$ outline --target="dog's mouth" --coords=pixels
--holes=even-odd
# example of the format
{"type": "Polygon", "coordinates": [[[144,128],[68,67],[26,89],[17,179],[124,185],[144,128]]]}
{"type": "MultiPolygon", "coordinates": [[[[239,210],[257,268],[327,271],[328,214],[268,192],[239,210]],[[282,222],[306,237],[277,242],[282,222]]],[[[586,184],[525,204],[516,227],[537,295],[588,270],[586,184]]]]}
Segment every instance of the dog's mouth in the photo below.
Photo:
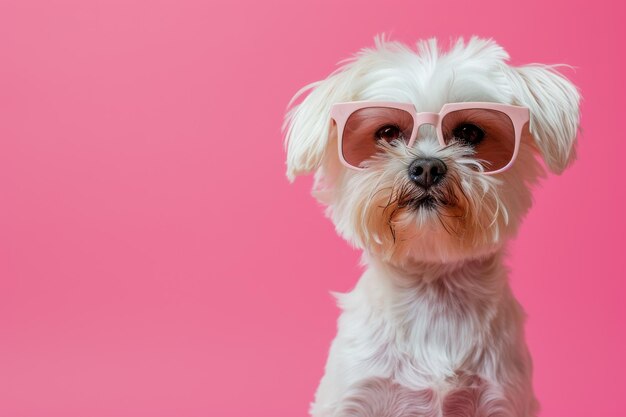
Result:
{"type": "Polygon", "coordinates": [[[458,235],[462,232],[464,219],[466,216],[464,203],[467,199],[455,177],[451,177],[448,180],[426,190],[409,182],[398,184],[393,190],[387,205],[383,207],[384,211],[391,209],[386,215],[388,224],[392,237],[396,242],[396,226],[408,219],[415,218],[422,224],[426,222],[438,222],[450,235],[458,235]],[[411,217],[401,216],[402,212],[413,213],[411,217]]]}
{"type": "Polygon", "coordinates": [[[443,196],[436,193],[428,192],[424,192],[417,195],[413,195],[409,198],[402,199],[398,203],[398,208],[407,209],[414,211],[437,211],[445,207],[451,206],[451,201],[443,196]]]}
{"type": "Polygon", "coordinates": [[[437,198],[429,194],[425,194],[423,197],[416,199],[412,200],[409,206],[411,209],[418,210],[436,210],[439,205],[442,203],[438,201],[437,198]]]}
{"type": "Polygon", "coordinates": [[[453,212],[457,214],[456,212],[459,207],[460,197],[455,191],[461,187],[456,186],[456,182],[449,180],[428,189],[424,189],[416,186],[410,182],[406,182],[394,188],[385,209],[392,207],[392,210],[389,215],[389,219],[392,221],[396,214],[403,210],[407,210],[416,213],[431,213],[439,215],[447,215],[453,212]]]}

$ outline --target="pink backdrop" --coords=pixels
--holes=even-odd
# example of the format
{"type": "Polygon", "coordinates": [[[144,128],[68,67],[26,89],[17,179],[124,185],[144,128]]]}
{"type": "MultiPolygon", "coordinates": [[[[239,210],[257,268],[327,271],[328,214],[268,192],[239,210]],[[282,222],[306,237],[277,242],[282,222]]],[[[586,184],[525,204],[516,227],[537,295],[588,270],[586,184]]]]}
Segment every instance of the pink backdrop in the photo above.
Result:
{"type": "Polygon", "coordinates": [[[395,39],[413,43],[418,38],[480,35],[494,38],[510,52],[514,63],[569,63],[578,69],[566,73],[584,92],[582,128],[578,162],[561,177],[551,176],[536,194],[536,203],[511,251],[512,284],[528,315],[527,334],[536,365],[535,387],[546,417],[623,416],[626,408],[626,283],[626,188],[622,182],[626,149],[623,2],[533,1],[431,2],[393,1],[377,6],[358,1],[314,3],[153,0],[2,0],[0,10],[0,417],[248,416],[305,416],[322,371],[338,312],[328,292],[350,290],[359,275],[358,254],[340,240],[309,193],[310,177],[289,185],[284,176],[284,157],[280,128],[286,104],[297,88],[326,76],[339,60],[372,43],[375,33],[387,32],[395,39]]]}

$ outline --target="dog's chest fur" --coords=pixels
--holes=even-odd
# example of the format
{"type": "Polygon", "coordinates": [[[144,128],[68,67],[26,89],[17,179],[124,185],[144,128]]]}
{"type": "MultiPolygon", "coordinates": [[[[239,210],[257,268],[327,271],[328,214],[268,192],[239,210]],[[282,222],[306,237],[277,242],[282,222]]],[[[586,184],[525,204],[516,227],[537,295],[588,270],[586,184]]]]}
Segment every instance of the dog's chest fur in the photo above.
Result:
{"type": "Polygon", "coordinates": [[[518,387],[509,387],[511,377],[517,381],[526,380],[527,352],[519,347],[522,339],[522,312],[512,297],[498,255],[487,259],[444,269],[421,268],[418,276],[403,276],[385,266],[372,263],[352,292],[337,296],[343,312],[339,320],[338,333],[332,345],[324,379],[320,385],[312,411],[314,416],[357,416],[361,417],[519,415],[512,413],[517,404],[511,404],[511,390],[518,391],[518,387]]]}

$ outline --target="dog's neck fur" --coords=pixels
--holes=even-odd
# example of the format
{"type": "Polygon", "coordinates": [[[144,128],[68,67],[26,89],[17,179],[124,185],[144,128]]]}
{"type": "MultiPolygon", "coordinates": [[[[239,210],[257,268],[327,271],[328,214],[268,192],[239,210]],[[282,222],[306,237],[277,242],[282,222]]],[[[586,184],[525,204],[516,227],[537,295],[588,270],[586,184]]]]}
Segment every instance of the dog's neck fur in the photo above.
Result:
{"type": "Polygon", "coordinates": [[[502,261],[502,255],[498,252],[483,258],[469,260],[452,264],[414,264],[410,268],[394,266],[375,259],[368,259],[368,268],[357,286],[356,292],[362,290],[371,307],[381,313],[386,324],[395,328],[396,340],[405,348],[410,349],[417,362],[427,366],[425,371],[437,379],[446,379],[479,363],[483,348],[499,338],[494,333],[503,332],[505,323],[515,324],[506,310],[506,305],[516,305],[511,295],[502,261]]]}
{"type": "MultiPolygon", "coordinates": [[[[435,291],[434,296],[440,301],[445,302],[447,297],[460,297],[467,302],[493,301],[495,297],[506,287],[506,272],[503,266],[501,252],[496,252],[480,258],[464,260],[451,263],[419,263],[405,264],[401,266],[380,260],[374,257],[366,257],[366,263],[372,276],[380,280],[380,284],[387,289],[390,300],[412,294],[424,294],[435,291]]],[[[463,307],[466,303],[461,303],[457,307],[463,307]]]]}

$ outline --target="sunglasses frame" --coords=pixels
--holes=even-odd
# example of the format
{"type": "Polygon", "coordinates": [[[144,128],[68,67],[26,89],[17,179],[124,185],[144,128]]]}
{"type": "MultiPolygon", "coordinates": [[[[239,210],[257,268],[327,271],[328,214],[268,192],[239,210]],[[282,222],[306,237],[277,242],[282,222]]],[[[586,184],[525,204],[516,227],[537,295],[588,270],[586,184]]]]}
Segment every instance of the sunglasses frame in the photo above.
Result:
{"type": "Polygon", "coordinates": [[[491,171],[480,171],[485,175],[493,175],[504,171],[510,168],[516,159],[519,149],[523,129],[530,119],[530,110],[525,107],[489,102],[471,102],[449,103],[444,104],[439,113],[427,112],[417,112],[415,106],[409,103],[365,101],[348,102],[336,103],[332,105],[330,115],[337,125],[338,133],[338,144],[339,158],[344,165],[354,170],[363,170],[367,168],[352,165],[348,163],[343,154],[343,135],[346,123],[350,116],[358,110],[373,107],[389,108],[406,111],[413,119],[413,129],[407,146],[412,147],[416,139],[419,128],[425,124],[435,126],[439,142],[442,147],[447,145],[444,139],[442,129],[442,121],[446,115],[454,111],[474,109],[494,110],[506,114],[513,123],[515,134],[515,147],[511,160],[504,167],[491,171]]]}

